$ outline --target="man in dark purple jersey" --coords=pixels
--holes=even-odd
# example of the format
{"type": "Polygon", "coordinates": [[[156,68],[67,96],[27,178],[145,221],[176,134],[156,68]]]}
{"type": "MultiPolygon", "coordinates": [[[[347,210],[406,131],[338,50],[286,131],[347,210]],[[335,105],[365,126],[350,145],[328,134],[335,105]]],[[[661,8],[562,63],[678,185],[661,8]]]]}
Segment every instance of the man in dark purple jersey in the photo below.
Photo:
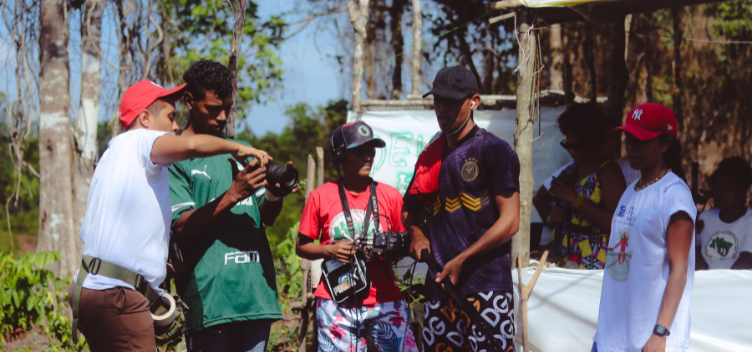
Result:
{"type": "Polygon", "coordinates": [[[424,97],[433,94],[435,111],[441,132],[424,150],[416,165],[416,172],[404,197],[403,222],[412,237],[411,256],[418,261],[422,249],[428,249],[445,269],[440,273],[429,272],[428,277],[436,280],[426,280],[426,316],[423,334],[425,351],[433,351],[440,343],[455,350],[491,350],[489,343],[499,346],[505,351],[514,351],[514,306],[510,256],[511,248],[510,239],[519,229],[519,159],[509,144],[473,123],[473,112],[480,104],[477,80],[471,72],[463,67],[456,66],[439,70],[431,89],[424,97]],[[470,300],[496,332],[492,341],[482,336],[480,328],[459,310],[459,305],[450,298],[439,283],[447,277],[470,300]],[[425,234],[419,226],[424,215],[426,221],[425,234]]]}

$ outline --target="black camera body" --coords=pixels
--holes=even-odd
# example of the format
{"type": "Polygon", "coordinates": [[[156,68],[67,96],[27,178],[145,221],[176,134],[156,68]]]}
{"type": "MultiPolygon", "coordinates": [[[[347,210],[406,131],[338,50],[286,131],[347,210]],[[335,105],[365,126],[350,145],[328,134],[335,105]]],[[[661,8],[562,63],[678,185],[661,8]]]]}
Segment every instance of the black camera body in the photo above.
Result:
{"type": "Polygon", "coordinates": [[[285,196],[289,194],[298,186],[299,180],[299,176],[298,172],[294,167],[290,166],[289,167],[280,165],[272,161],[269,161],[266,166],[266,179],[268,183],[267,188],[271,190],[274,195],[281,196],[285,196]],[[275,186],[279,183],[280,187],[275,186]]]}
{"type": "Polygon", "coordinates": [[[377,254],[385,260],[389,262],[396,262],[409,255],[411,239],[407,232],[374,232],[371,247],[372,253],[377,254]]]}

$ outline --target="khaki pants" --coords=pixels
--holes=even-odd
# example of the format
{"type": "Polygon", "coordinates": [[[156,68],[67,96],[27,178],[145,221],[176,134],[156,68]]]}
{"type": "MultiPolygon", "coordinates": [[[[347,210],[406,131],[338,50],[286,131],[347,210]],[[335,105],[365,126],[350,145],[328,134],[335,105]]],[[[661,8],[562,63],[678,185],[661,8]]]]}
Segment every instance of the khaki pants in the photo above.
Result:
{"type": "MultiPolygon", "coordinates": [[[[142,294],[134,290],[120,287],[104,290],[93,290],[82,288],[79,306],[79,331],[85,336],[91,352],[106,351],[134,351],[155,352],[156,348],[153,321],[148,308],[148,302],[142,294]]],[[[74,283],[69,286],[69,301],[73,297],[74,283]]]]}

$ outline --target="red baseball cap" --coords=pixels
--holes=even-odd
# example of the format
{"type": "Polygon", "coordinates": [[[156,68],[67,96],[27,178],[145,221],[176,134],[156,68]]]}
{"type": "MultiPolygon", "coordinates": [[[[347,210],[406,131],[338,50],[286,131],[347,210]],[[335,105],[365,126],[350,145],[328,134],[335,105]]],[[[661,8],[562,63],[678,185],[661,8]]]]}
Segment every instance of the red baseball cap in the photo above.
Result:
{"type": "Polygon", "coordinates": [[[657,137],[662,134],[678,137],[678,125],[674,113],[668,108],[660,104],[648,103],[643,103],[632,109],[629,113],[624,125],[613,129],[614,133],[619,130],[628,132],[641,140],[649,140],[657,137]]]}
{"type": "Polygon", "coordinates": [[[187,84],[184,84],[169,90],[149,80],[143,80],[128,88],[124,94],[120,106],[120,111],[119,122],[125,130],[136,118],[141,111],[149,107],[155,101],[160,98],[165,98],[164,100],[171,102],[178,100],[185,92],[187,84]]]}

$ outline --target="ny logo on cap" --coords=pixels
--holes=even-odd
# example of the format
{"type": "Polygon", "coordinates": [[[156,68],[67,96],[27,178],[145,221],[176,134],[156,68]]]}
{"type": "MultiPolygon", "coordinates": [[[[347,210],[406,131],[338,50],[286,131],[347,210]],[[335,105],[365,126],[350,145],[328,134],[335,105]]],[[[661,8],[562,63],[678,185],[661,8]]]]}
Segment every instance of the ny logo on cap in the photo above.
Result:
{"type": "Polygon", "coordinates": [[[637,109],[633,112],[632,119],[636,121],[640,121],[641,115],[643,114],[643,110],[641,109],[637,109]]]}
{"type": "Polygon", "coordinates": [[[673,128],[670,124],[668,125],[667,126],[667,130],[669,131],[673,130],[673,128]]]}
{"type": "Polygon", "coordinates": [[[446,71],[442,77],[441,82],[447,85],[450,85],[450,80],[452,76],[452,73],[448,71],[446,71]]]}

